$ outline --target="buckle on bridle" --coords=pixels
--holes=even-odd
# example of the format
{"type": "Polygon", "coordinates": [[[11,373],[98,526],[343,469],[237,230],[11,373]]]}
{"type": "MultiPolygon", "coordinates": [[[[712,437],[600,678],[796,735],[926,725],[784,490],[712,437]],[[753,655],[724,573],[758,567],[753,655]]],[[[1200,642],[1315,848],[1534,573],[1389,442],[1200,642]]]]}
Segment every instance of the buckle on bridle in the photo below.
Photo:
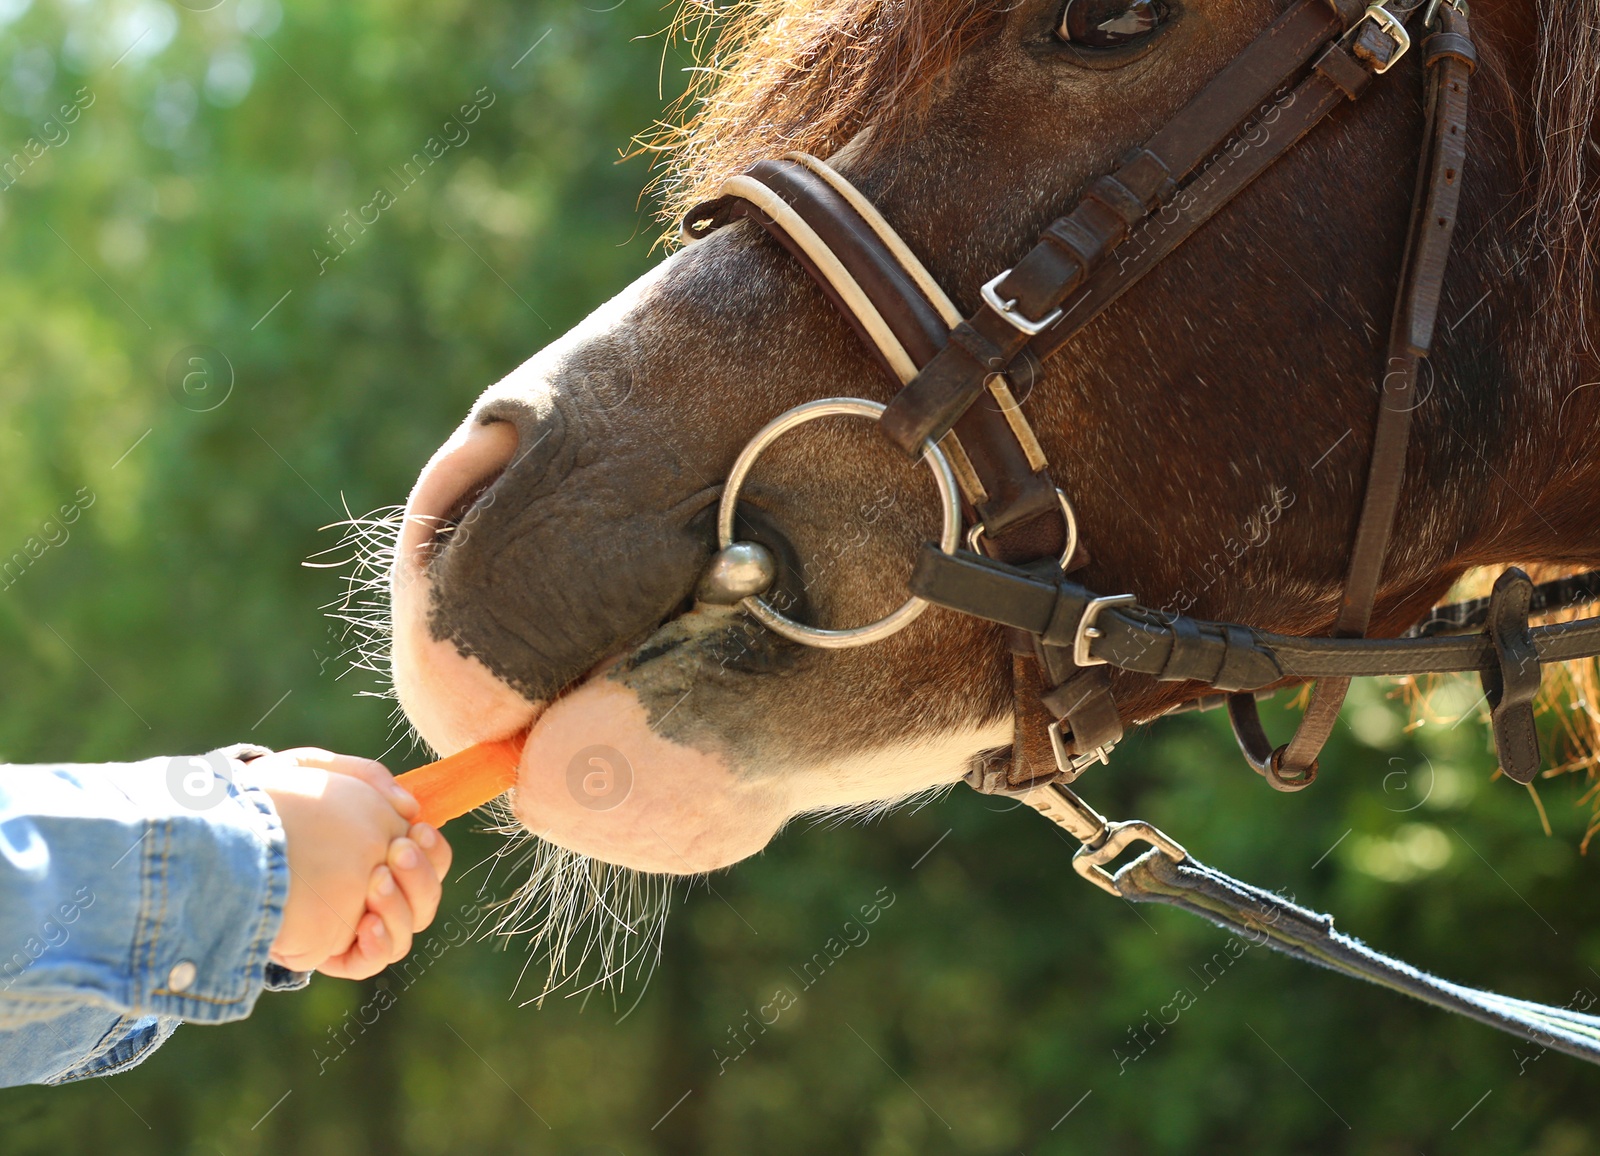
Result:
{"type": "Polygon", "coordinates": [[[1115,744],[1108,743],[1081,755],[1074,755],[1068,750],[1062,729],[1062,721],[1058,720],[1049,724],[1047,729],[1056,765],[1061,777],[1058,781],[1072,783],[1087,769],[1096,764],[1109,765],[1109,756],[1113,751],[1115,744]]]}
{"type": "Polygon", "coordinates": [[[1437,23],[1439,8],[1447,6],[1463,17],[1469,16],[1468,0],[1431,0],[1424,16],[1424,27],[1431,28],[1437,23]]]}
{"type": "MultiPolygon", "coordinates": [[[[1063,518],[1066,532],[1066,542],[1059,560],[1059,569],[1064,573],[1069,569],[1072,558],[1076,554],[1079,541],[1079,531],[1075,513],[1070,501],[1060,487],[1056,487],[1056,494],[1063,518]]],[[[977,521],[968,529],[966,542],[969,551],[975,554],[986,554],[981,548],[981,543],[986,534],[986,527],[983,521],[977,521]]]]}
{"type": "MultiPolygon", "coordinates": [[[[1372,69],[1375,75],[1384,75],[1403,59],[1411,47],[1412,39],[1403,22],[1387,10],[1382,3],[1373,3],[1366,8],[1361,19],[1351,30],[1352,34],[1359,29],[1363,21],[1371,20],[1397,45],[1396,50],[1384,65],[1372,69]]],[[[1435,10],[1440,0],[1434,0],[1435,10]]]]}
{"type": "Polygon", "coordinates": [[[983,285],[980,291],[982,299],[993,310],[1016,329],[1031,338],[1054,325],[1065,315],[1063,309],[1057,308],[1041,320],[1035,321],[1029,319],[1016,310],[1017,299],[1002,300],[997,293],[997,285],[1013,272],[1007,269],[983,285]]]}
{"type": "Polygon", "coordinates": [[[1137,596],[1125,595],[1099,597],[1091,600],[1084,609],[1075,633],[1073,647],[1073,661],[1077,667],[1087,667],[1107,664],[1106,660],[1093,657],[1090,653],[1090,648],[1094,640],[1102,636],[1096,624],[1100,613],[1108,607],[1137,604],[1137,596]]]}

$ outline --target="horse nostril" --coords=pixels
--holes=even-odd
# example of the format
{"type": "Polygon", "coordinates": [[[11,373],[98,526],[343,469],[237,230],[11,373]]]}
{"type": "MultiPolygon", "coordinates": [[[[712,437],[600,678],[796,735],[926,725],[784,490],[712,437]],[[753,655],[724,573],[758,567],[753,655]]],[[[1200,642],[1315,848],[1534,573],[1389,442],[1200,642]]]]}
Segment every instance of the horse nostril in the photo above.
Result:
{"type": "Polygon", "coordinates": [[[402,544],[421,552],[425,560],[442,550],[472,510],[506,470],[516,455],[519,439],[516,427],[510,422],[494,421],[472,424],[445,445],[425,469],[413,493],[402,544]]]}
{"type": "Polygon", "coordinates": [[[445,513],[437,517],[427,548],[433,553],[441,552],[482,497],[503,474],[503,468],[483,478],[458,498],[445,513]]]}

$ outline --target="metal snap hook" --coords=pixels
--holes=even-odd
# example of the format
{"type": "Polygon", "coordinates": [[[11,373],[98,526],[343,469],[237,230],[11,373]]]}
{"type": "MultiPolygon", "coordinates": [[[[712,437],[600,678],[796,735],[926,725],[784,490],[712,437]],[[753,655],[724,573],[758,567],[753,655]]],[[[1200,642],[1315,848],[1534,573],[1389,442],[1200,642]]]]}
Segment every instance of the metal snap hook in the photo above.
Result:
{"type": "MultiPolygon", "coordinates": [[[[734,542],[734,524],[739,494],[760,453],[781,435],[807,422],[830,416],[856,416],[877,420],[886,408],[882,403],[856,398],[829,398],[802,404],[778,416],[761,429],[740,453],[728,475],[718,510],[718,555],[713,558],[710,573],[729,568],[734,551],[747,549],[748,544],[734,542]]],[[[915,595],[886,617],[864,626],[834,630],[815,627],[790,619],[763,601],[758,592],[747,593],[738,603],[773,632],[798,643],[826,649],[843,649],[865,645],[894,635],[921,615],[929,603],[915,595]]],[[[962,518],[959,489],[947,457],[934,443],[924,441],[922,459],[929,465],[939,492],[942,516],[940,549],[950,554],[959,547],[962,518]]]]}

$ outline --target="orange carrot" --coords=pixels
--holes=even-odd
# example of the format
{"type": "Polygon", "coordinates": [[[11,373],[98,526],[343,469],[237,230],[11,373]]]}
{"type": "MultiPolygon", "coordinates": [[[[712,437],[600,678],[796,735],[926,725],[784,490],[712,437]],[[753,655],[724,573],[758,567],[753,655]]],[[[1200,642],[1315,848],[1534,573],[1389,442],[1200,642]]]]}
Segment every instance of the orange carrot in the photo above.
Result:
{"type": "Polygon", "coordinates": [[[412,793],[421,805],[421,820],[437,827],[489,802],[515,785],[518,767],[526,737],[525,732],[508,739],[477,744],[453,755],[397,776],[398,783],[412,793]]]}

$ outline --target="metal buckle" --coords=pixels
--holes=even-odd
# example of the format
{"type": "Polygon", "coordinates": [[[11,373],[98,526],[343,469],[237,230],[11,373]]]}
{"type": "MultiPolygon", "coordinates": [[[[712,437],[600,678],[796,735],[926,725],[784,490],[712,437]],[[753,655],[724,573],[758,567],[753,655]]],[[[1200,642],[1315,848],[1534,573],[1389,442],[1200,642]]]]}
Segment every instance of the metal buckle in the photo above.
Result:
{"type": "Polygon", "coordinates": [[[1082,755],[1074,755],[1068,751],[1062,731],[1062,722],[1058,719],[1047,727],[1057,768],[1061,775],[1061,782],[1072,783],[1087,769],[1097,763],[1109,766],[1109,756],[1114,748],[1114,744],[1106,744],[1082,755]]]}
{"type": "MultiPolygon", "coordinates": [[[[1079,540],[1079,531],[1074,509],[1063,491],[1057,486],[1056,493],[1064,520],[1066,531],[1066,543],[1059,562],[1059,568],[1064,572],[1068,569],[1071,559],[1076,552],[1079,540]]],[[[982,554],[980,543],[986,532],[986,527],[981,520],[969,528],[967,535],[967,545],[970,552],[982,554]]]]}
{"type": "Polygon", "coordinates": [[[1016,299],[1002,300],[997,293],[997,284],[1010,275],[1012,269],[1007,269],[981,287],[982,300],[1012,326],[1027,336],[1034,336],[1056,324],[1063,317],[1064,309],[1058,308],[1039,321],[1032,321],[1015,310],[1016,299]]]}
{"type": "Polygon", "coordinates": [[[1075,635],[1073,647],[1073,659],[1076,666],[1085,667],[1108,664],[1106,660],[1095,658],[1089,653],[1093,640],[1103,636],[1095,625],[1100,614],[1106,607],[1137,604],[1137,598],[1130,594],[1102,597],[1091,600],[1084,610],[1075,635]]]}
{"type": "MultiPolygon", "coordinates": [[[[1412,44],[1411,36],[1402,22],[1391,13],[1380,3],[1373,3],[1366,8],[1362,20],[1370,19],[1397,44],[1397,51],[1383,67],[1374,70],[1374,75],[1383,75],[1394,67],[1408,52],[1412,44]]],[[[1360,21],[1352,28],[1352,32],[1360,26],[1360,21]]]]}
{"type": "Polygon", "coordinates": [[[1441,7],[1448,6],[1463,17],[1469,17],[1469,10],[1467,0],[1430,0],[1424,19],[1424,27],[1431,28],[1436,24],[1438,17],[1438,12],[1441,7]]]}
{"type": "Polygon", "coordinates": [[[1185,848],[1146,821],[1110,822],[1061,783],[1050,783],[1023,796],[1023,801],[1077,838],[1084,845],[1074,854],[1073,867],[1083,878],[1113,895],[1122,897],[1112,875],[1104,868],[1134,842],[1143,842],[1154,846],[1174,862],[1181,862],[1188,857],[1185,848]]]}

